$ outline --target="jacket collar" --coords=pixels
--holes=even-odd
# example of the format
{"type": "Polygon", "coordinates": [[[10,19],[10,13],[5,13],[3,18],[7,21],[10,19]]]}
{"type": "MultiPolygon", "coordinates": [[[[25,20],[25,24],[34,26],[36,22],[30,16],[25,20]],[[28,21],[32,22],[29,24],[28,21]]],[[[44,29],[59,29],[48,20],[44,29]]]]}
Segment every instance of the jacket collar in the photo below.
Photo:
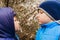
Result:
{"type": "Polygon", "coordinates": [[[41,27],[44,28],[49,28],[57,26],[59,24],[56,22],[48,22],[50,23],[42,24],[41,27]]]}

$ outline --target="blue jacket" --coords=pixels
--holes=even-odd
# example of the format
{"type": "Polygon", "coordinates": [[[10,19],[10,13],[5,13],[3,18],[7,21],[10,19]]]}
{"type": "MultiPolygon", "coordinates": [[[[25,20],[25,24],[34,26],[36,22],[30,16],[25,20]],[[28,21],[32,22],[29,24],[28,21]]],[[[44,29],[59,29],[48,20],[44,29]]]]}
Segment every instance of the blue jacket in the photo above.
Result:
{"type": "Polygon", "coordinates": [[[45,24],[41,25],[41,29],[40,27],[38,31],[37,31],[35,40],[59,40],[60,32],[60,24],[59,24],[56,22],[52,22],[45,24]]]}
{"type": "Polygon", "coordinates": [[[15,14],[11,8],[7,7],[3,8],[0,8],[0,40],[14,40],[15,36],[15,33],[14,22],[13,18],[15,14]]]}

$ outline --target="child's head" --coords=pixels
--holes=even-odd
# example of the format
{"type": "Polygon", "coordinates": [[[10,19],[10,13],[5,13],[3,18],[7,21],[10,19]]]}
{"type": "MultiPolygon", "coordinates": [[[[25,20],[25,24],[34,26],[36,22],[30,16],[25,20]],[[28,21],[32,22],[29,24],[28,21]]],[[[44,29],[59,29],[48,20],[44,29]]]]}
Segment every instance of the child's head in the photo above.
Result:
{"type": "Polygon", "coordinates": [[[38,15],[37,13],[36,17],[38,20],[39,24],[42,24],[50,22],[54,20],[53,18],[46,14],[48,13],[44,10],[40,8],[39,10],[38,8],[38,15]]]}
{"type": "Polygon", "coordinates": [[[39,5],[40,9],[38,9],[38,13],[39,13],[37,17],[37,18],[39,21],[39,23],[44,24],[42,23],[47,23],[52,21],[59,20],[60,18],[60,4],[56,2],[52,1],[46,1],[48,2],[43,2],[40,6],[39,5]]]}
{"type": "Polygon", "coordinates": [[[14,13],[12,9],[13,8],[7,7],[2,7],[4,8],[0,8],[0,30],[1,34],[0,32],[1,35],[0,36],[3,37],[14,37],[15,35],[15,31],[14,24],[14,20],[13,19],[14,13]]]}

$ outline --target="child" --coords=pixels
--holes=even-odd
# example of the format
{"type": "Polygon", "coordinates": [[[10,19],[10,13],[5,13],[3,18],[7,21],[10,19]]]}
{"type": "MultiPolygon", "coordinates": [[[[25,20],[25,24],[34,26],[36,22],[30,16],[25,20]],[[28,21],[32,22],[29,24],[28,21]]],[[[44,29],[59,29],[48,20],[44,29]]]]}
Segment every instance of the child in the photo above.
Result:
{"type": "Polygon", "coordinates": [[[36,17],[38,20],[39,24],[41,24],[41,26],[38,30],[36,34],[36,36],[35,40],[59,40],[60,34],[60,24],[58,20],[60,20],[60,3],[59,3],[52,1],[45,1],[47,2],[43,2],[40,6],[39,5],[40,9],[38,9],[38,13],[39,12],[37,16],[36,17]]]}
{"type": "Polygon", "coordinates": [[[17,25],[16,24],[17,24],[19,23],[14,21],[16,20],[15,17],[16,19],[15,15],[16,15],[13,10],[9,7],[4,7],[6,8],[0,8],[0,40],[16,40],[15,35],[15,29],[17,30],[18,29],[19,25],[17,25]],[[15,25],[16,25],[16,26],[13,26],[15,25]],[[17,28],[17,29],[16,29],[16,28],[17,28]]]}

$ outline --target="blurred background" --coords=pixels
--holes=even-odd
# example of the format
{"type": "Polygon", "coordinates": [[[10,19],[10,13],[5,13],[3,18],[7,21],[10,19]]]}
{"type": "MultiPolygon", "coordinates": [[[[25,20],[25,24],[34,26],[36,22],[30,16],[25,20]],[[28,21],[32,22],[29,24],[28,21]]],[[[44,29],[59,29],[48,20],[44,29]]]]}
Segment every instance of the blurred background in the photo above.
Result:
{"type": "Polygon", "coordinates": [[[20,39],[21,40],[34,40],[35,39],[35,35],[40,25],[39,25],[37,21],[34,17],[37,13],[37,9],[40,4],[45,1],[55,1],[60,2],[60,0],[0,0],[0,7],[9,7],[13,8],[13,9],[17,15],[17,17],[20,23],[20,31],[16,31],[17,34],[20,39]]]}

